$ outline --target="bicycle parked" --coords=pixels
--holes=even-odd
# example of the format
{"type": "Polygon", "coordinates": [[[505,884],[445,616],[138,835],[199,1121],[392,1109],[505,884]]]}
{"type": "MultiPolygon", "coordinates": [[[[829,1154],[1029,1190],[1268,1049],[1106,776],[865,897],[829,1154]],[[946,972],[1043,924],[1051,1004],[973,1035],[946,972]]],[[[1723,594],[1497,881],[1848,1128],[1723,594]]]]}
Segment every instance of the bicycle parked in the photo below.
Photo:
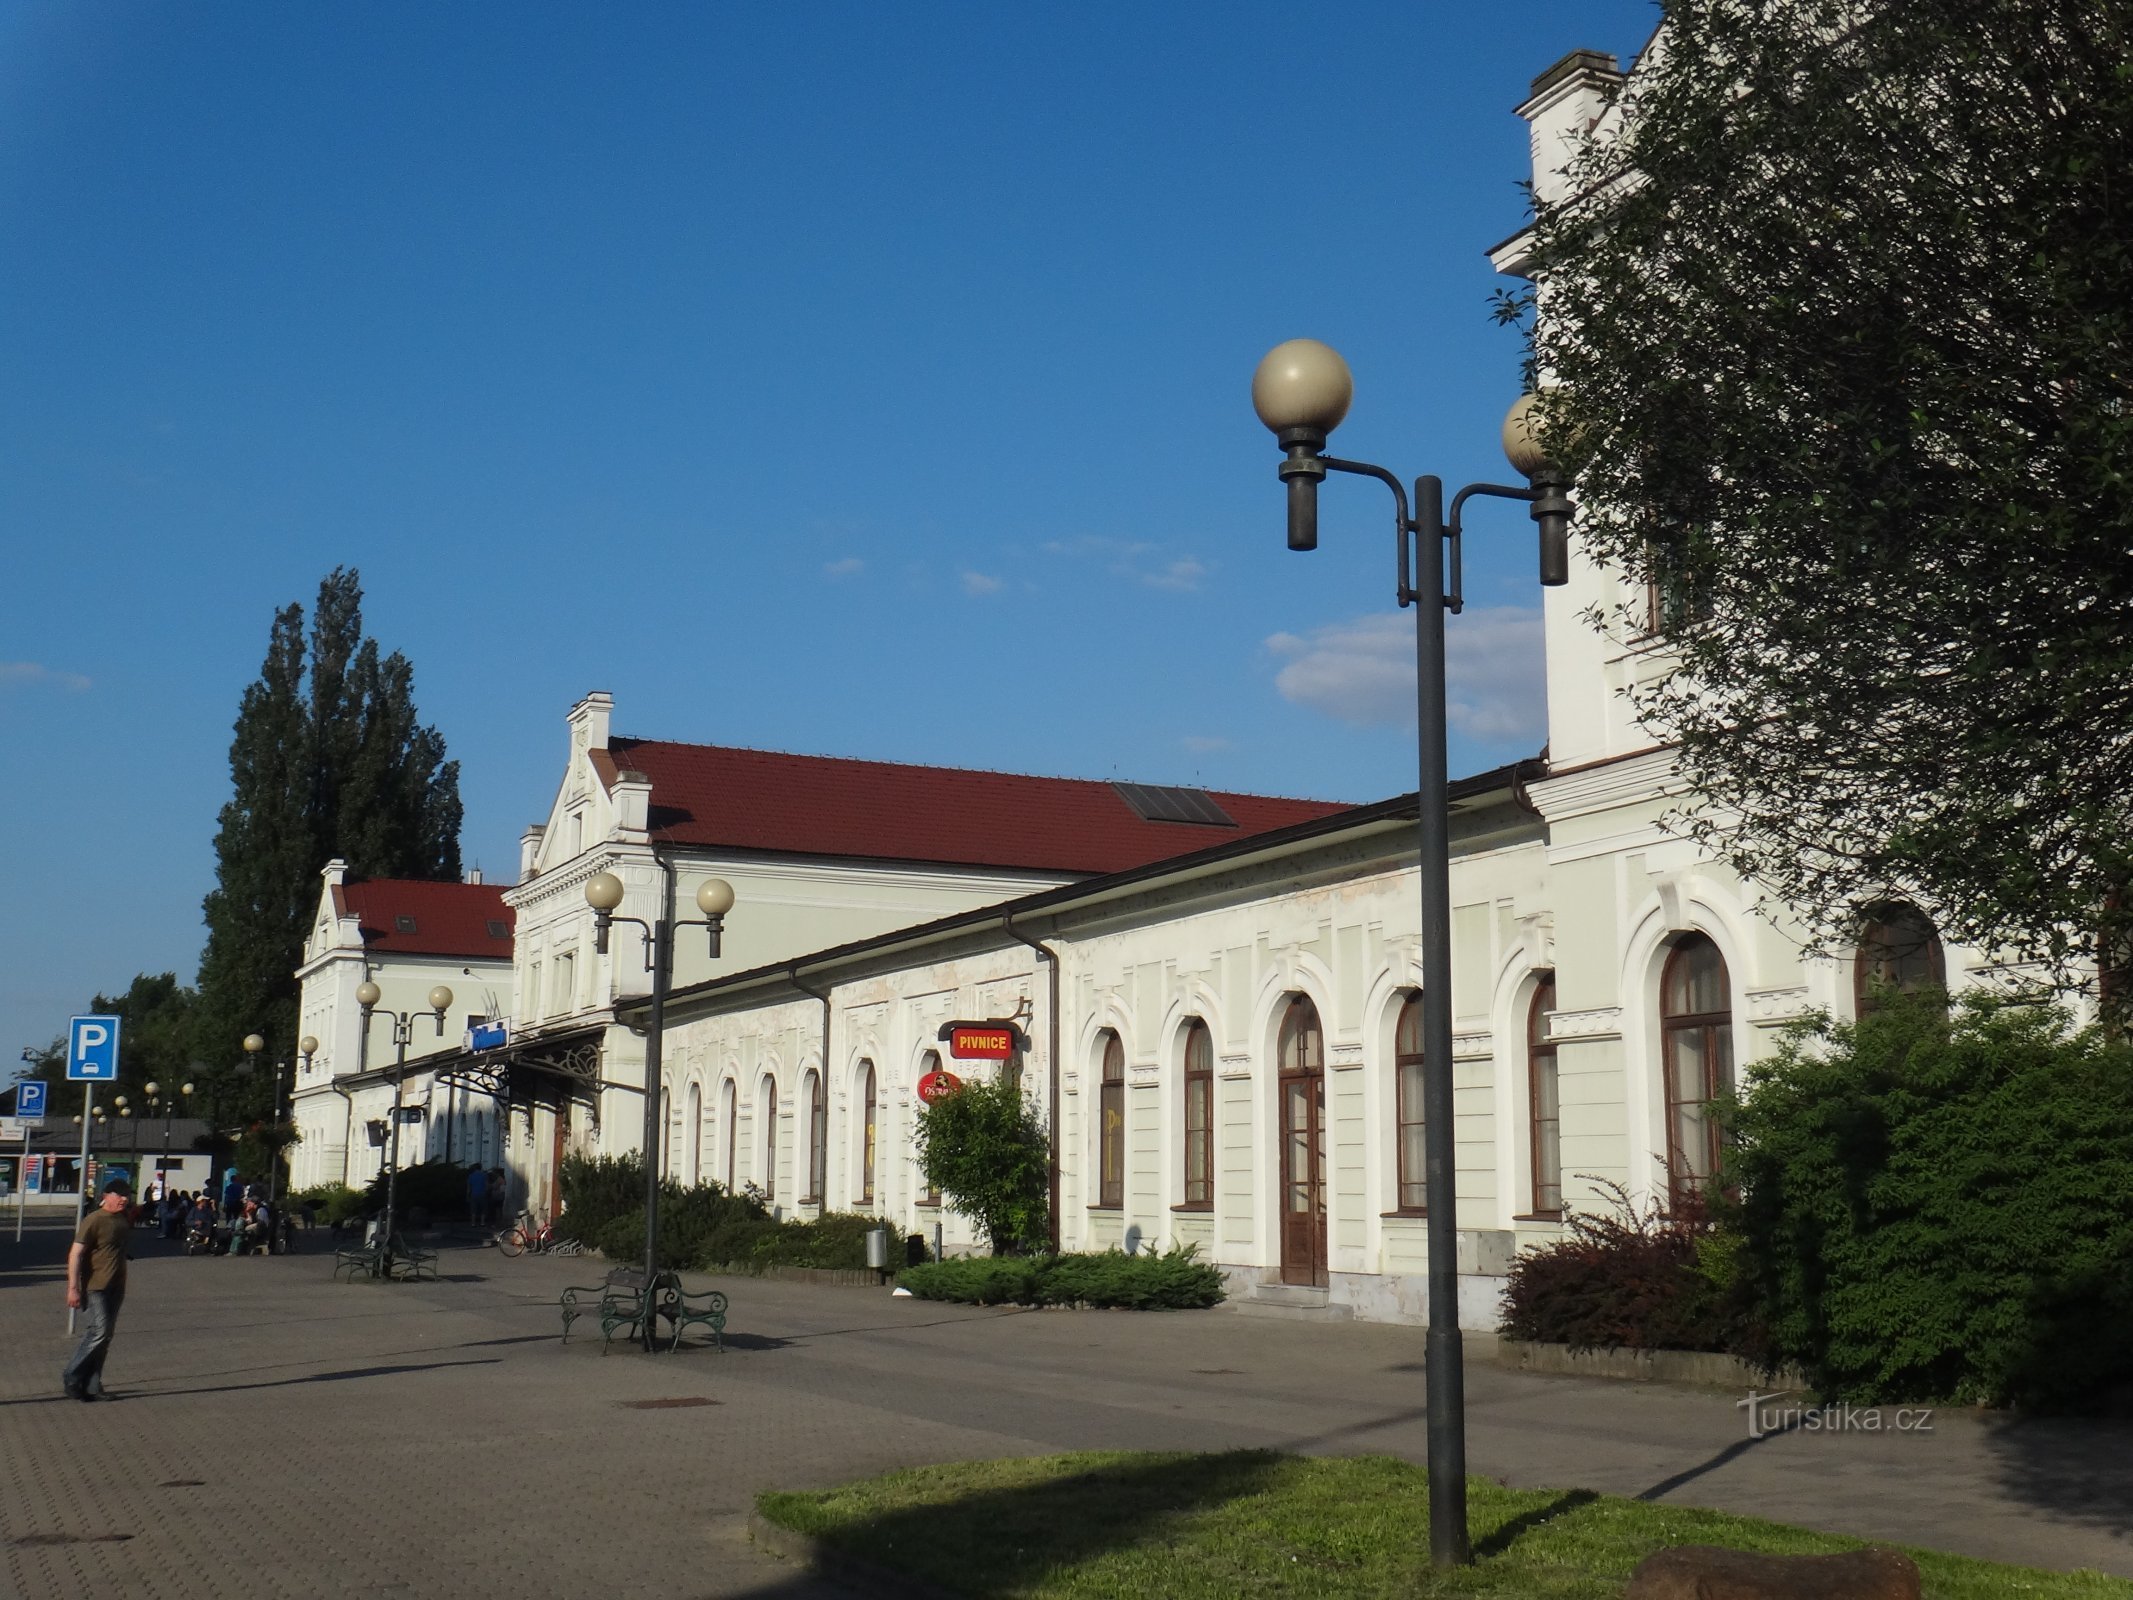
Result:
{"type": "Polygon", "coordinates": [[[581,1240],[560,1236],[550,1220],[537,1221],[529,1210],[520,1214],[517,1223],[500,1231],[495,1235],[494,1242],[504,1256],[515,1257],[523,1253],[546,1253],[569,1256],[580,1254],[583,1248],[581,1240]]]}

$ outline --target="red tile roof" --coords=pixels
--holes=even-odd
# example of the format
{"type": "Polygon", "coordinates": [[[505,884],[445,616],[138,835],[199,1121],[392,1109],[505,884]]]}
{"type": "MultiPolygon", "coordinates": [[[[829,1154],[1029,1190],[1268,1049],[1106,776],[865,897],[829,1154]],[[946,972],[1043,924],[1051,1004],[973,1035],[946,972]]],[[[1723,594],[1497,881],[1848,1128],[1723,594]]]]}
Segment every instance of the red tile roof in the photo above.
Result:
{"type": "Polygon", "coordinates": [[[513,911],[503,903],[501,885],[405,880],[348,881],[338,889],[342,911],[357,915],[366,946],[403,954],[506,960],[512,955],[513,911]],[[502,928],[502,934],[491,933],[492,922],[502,928]],[[402,927],[402,918],[412,920],[412,929],[402,927]]]}
{"type": "Polygon", "coordinates": [[[641,771],[652,781],[651,827],[655,839],[679,845],[809,856],[835,856],[1079,874],[1119,871],[1343,811],[1346,804],[1209,791],[1237,827],[1144,820],[1109,782],[933,767],[614,737],[605,751],[593,751],[596,768],[611,786],[619,769],[641,771]]]}

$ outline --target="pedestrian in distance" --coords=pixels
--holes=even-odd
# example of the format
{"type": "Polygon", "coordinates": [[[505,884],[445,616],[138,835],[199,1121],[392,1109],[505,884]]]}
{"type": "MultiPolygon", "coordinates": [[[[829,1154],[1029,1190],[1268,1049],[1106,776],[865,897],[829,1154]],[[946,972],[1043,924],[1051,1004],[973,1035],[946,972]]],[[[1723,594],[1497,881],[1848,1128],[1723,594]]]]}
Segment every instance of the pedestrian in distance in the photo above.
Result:
{"type": "Polygon", "coordinates": [[[67,1305],[85,1313],[83,1336],[62,1374],[62,1390],[71,1398],[90,1402],[103,1397],[102,1375],[125,1292],[130,1228],[128,1217],[132,1187],[124,1176],[111,1178],[104,1186],[100,1204],[82,1219],[69,1253],[67,1268],[67,1305]]]}
{"type": "Polygon", "coordinates": [[[239,1217],[245,1196],[244,1186],[239,1180],[236,1168],[226,1170],[222,1194],[222,1208],[225,1222],[234,1226],[239,1217]]]}
{"type": "Polygon", "coordinates": [[[487,1193],[489,1178],[488,1170],[476,1164],[469,1170],[466,1181],[466,1192],[469,1222],[478,1226],[485,1220],[487,1213],[487,1193]]]}

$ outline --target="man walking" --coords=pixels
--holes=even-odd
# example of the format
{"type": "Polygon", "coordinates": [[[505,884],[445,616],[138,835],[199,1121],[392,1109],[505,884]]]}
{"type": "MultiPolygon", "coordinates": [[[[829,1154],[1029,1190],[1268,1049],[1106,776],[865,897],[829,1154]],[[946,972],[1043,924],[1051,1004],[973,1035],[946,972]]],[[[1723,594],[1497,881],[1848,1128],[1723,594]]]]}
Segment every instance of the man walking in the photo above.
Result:
{"type": "Polygon", "coordinates": [[[125,1291],[130,1225],[127,1217],[132,1187],[123,1175],[106,1182],[99,1206],[82,1219],[67,1261],[67,1305],[86,1312],[83,1336],[61,1377],[66,1395],[89,1402],[102,1396],[102,1372],[125,1291]]]}

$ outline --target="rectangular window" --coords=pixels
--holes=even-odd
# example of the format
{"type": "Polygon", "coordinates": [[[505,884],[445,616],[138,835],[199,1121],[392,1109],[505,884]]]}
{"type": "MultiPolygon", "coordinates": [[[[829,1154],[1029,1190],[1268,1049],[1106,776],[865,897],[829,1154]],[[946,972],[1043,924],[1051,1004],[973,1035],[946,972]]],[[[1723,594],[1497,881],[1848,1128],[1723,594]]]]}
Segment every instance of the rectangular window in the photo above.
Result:
{"type": "Polygon", "coordinates": [[[526,1008],[530,1015],[529,1020],[538,1021],[546,1014],[543,1003],[545,998],[542,991],[543,965],[537,960],[529,965],[526,989],[526,1008]]]}
{"type": "Polygon", "coordinates": [[[576,990],[575,952],[563,952],[558,955],[555,965],[555,1005],[550,1009],[559,1013],[567,1013],[577,1009],[578,1001],[576,990]]]}

